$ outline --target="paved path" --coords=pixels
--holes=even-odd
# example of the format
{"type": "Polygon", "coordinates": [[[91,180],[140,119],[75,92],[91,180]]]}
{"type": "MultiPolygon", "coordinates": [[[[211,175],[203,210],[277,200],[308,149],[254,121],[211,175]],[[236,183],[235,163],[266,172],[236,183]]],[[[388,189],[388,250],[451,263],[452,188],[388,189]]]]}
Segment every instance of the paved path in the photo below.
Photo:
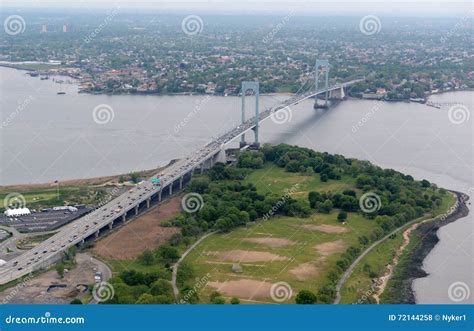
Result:
{"type": "MultiPolygon", "coordinates": [[[[102,282],[108,282],[108,281],[112,276],[112,272],[108,265],[101,261],[87,254],[83,254],[85,255],[89,258],[91,262],[97,266],[97,271],[102,273],[102,282]]],[[[89,304],[96,304],[98,303],[93,296],[92,298],[89,302],[89,304]]]]}
{"type": "Polygon", "coordinates": [[[205,239],[211,235],[217,233],[217,231],[216,231],[206,234],[199,239],[185,251],[177,262],[173,265],[172,270],[172,280],[171,282],[172,284],[175,301],[178,302],[179,292],[176,282],[177,277],[177,273],[179,265],[190,252],[205,239]]]}
{"type": "Polygon", "coordinates": [[[426,215],[419,218],[413,220],[397,228],[379,240],[370,245],[363,253],[358,256],[341,277],[336,286],[336,296],[334,304],[339,304],[341,299],[341,290],[344,285],[352,273],[355,268],[362,259],[378,245],[402,229],[413,224],[424,220],[427,221],[430,219],[426,219],[426,215]]]}

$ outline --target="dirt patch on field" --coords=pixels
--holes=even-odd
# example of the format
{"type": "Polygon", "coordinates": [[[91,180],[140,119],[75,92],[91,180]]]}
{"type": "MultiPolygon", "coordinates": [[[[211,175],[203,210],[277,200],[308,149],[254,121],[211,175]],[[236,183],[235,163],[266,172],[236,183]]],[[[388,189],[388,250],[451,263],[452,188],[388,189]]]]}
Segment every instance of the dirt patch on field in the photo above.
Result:
{"type": "Polygon", "coordinates": [[[319,268],[314,265],[315,264],[309,263],[303,263],[294,268],[290,270],[290,273],[294,275],[298,280],[306,280],[315,275],[319,273],[319,268]]]}
{"type": "Polygon", "coordinates": [[[325,256],[344,251],[344,250],[347,246],[344,240],[335,240],[337,241],[328,242],[316,245],[314,247],[321,255],[325,256]]]}
{"type": "Polygon", "coordinates": [[[213,255],[225,261],[246,262],[258,262],[263,261],[267,262],[278,261],[284,261],[289,259],[286,257],[275,254],[269,252],[259,251],[232,250],[231,251],[221,252],[216,253],[212,252],[209,252],[209,255],[213,255]]]}
{"type": "Polygon", "coordinates": [[[257,280],[247,279],[239,279],[241,280],[236,280],[221,282],[209,282],[209,285],[224,295],[230,297],[237,297],[246,300],[252,300],[265,299],[270,298],[272,283],[257,280]]]}
{"type": "Polygon", "coordinates": [[[337,234],[349,232],[350,230],[344,227],[324,224],[318,225],[311,224],[307,224],[302,226],[304,228],[310,230],[314,230],[326,233],[337,234]]]}
{"type": "Polygon", "coordinates": [[[286,246],[293,245],[296,243],[286,238],[275,238],[271,237],[265,238],[261,237],[259,238],[255,237],[257,238],[245,238],[244,240],[248,242],[256,243],[266,245],[272,247],[282,247],[286,246]]]}
{"type": "Polygon", "coordinates": [[[180,230],[175,227],[161,227],[160,223],[180,213],[181,209],[181,196],[176,196],[158,206],[151,209],[118,230],[105,237],[97,242],[93,250],[93,252],[106,259],[110,259],[127,260],[136,258],[141,253],[145,250],[153,250],[161,244],[165,243],[171,236],[180,230]]]}

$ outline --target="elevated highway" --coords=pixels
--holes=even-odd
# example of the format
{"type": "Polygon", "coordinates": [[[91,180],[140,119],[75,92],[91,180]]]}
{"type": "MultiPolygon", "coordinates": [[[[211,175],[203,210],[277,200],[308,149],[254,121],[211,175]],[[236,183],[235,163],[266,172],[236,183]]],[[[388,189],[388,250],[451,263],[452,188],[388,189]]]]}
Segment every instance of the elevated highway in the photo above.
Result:
{"type": "Polygon", "coordinates": [[[191,155],[176,162],[164,170],[160,176],[160,185],[152,184],[152,178],[144,181],[132,189],[108,202],[90,213],[65,226],[56,234],[32,249],[9,261],[0,268],[0,284],[4,284],[37,270],[45,268],[61,259],[63,252],[72,246],[82,244],[87,240],[99,237],[102,233],[112,230],[114,226],[128,221],[141,211],[149,208],[151,204],[160,202],[164,197],[172,194],[174,190],[181,189],[184,183],[197,171],[201,172],[212,167],[217,162],[225,162],[225,147],[230,143],[280,111],[292,111],[288,108],[305,100],[327,92],[340,90],[359,81],[355,80],[317,91],[311,91],[291,97],[277,106],[270,108],[251,118],[196,151],[191,155]]]}

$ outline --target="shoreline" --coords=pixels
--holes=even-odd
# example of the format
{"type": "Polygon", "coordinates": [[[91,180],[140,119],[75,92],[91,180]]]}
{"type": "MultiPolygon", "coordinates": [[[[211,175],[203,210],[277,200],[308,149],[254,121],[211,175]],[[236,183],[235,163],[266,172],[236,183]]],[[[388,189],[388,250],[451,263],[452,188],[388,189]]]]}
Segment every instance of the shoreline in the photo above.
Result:
{"type": "MultiPolygon", "coordinates": [[[[99,91],[87,91],[79,89],[78,94],[99,95],[113,96],[114,95],[145,95],[168,96],[207,96],[205,95],[226,97],[229,96],[239,96],[239,94],[226,94],[222,93],[216,94],[204,93],[188,91],[184,92],[168,93],[161,93],[154,91],[137,91],[133,92],[129,91],[119,91],[115,92],[99,91]]],[[[442,90],[438,92],[426,94],[424,102],[413,101],[409,99],[396,99],[378,100],[361,98],[351,97],[346,97],[357,100],[366,100],[381,101],[395,103],[399,102],[408,103],[413,103],[426,104],[426,103],[430,97],[451,92],[474,91],[474,88],[458,88],[460,89],[442,90]]],[[[36,70],[36,69],[22,67],[22,64],[16,63],[4,63],[0,63],[0,67],[10,68],[21,71],[47,71],[51,69],[36,70]]],[[[260,96],[284,96],[288,97],[294,94],[290,92],[270,92],[268,93],[261,93],[260,96]]],[[[50,75],[55,75],[68,77],[77,80],[78,89],[81,85],[81,79],[75,75],[70,74],[66,72],[56,73],[50,75]]],[[[40,64],[54,66],[53,64],[43,63],[37,63],[40,64]]]]}
{"type": "Polygon", "coordinates": [[[470,213],[466,203],[469,199],[469,195],[455,191],[448,191],[456,195],[456,201],[452,207],[445,213],[436,217],[431,221],[419,223],[417,227],[410,232],[409,236],[414,235],[421,239],[418,244],[412,251],[402,251],[397,262],[393,268],[393,263],[391,264],[393,271],[387,282],[385,289],[380,293],[376,295],[380,298],[387,294],[390,299],[382,298],[382,303],[401,304],[416,304],[415,292],[413,288],[413,280],[423,278],[429,275],[423,268],[423,262],[428,255],[440,240],[437,233],[440,228],[457,220],[465,217],[470,213]],[[397,263],[406,258],[405,263],[396,269],[397,263]]]}
{"type": "MultiPolygon", "coordinates": [[[[130,173],[135,172],[139,173],[142,177],[150,177],[168,167],[179,160],[177,159],[173,159],[163,166],[152,169],[143,170],[137,171],[132,171],[115,175],[93,177],[81,179],[80,178],[72,179],[59,180],[59,183],[63,186],[102,186],[112,182],[117,181],[118,183],[119,178],[123,176],[128,176],[130,173]]],[[[51,182],[46,182],[44,183],[30,183],[22,184],[0,185],[0,191],[7,190],[27,190],[36,189],[51,188],[51,182]]]]}

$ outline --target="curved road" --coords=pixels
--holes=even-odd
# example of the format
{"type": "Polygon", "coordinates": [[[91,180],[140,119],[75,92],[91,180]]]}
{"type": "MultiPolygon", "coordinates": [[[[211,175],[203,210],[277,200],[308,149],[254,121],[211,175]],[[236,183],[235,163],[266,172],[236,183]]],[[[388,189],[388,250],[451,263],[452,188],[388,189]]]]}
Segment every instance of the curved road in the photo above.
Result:
{"type": "Polygon", "coordinates": [[[172,279],[171,283],[173,288],[173,292],[175,299],[176,302],[178,302],[179,290],[176,284],[177,274],[178,269],[179,265],[190,252],[200,243],[205,239],[211,235],[217,233],[217,231],[215,231],[207,234],[203,236],[199,239],[184,252],[177,262],[173,265],[172,270],[172,279]]]}
{"type": "Polygon", "coordinates": [[[341,294],[340,292],[342,288],[352,273],[355,268],[362,259],[378,245],[383,242],[391,236],[399,231],[404,228],[418,222],[423,221],[428,221],[434,218],[428,219],[424,219],[426,215],[419,218],[413,220],[397,228],[379,240],[370,245],[363,253],[358,256],[341,277],[336,286],[336,298],[333,304],[339,304],[341,298],[341,294]]]}

